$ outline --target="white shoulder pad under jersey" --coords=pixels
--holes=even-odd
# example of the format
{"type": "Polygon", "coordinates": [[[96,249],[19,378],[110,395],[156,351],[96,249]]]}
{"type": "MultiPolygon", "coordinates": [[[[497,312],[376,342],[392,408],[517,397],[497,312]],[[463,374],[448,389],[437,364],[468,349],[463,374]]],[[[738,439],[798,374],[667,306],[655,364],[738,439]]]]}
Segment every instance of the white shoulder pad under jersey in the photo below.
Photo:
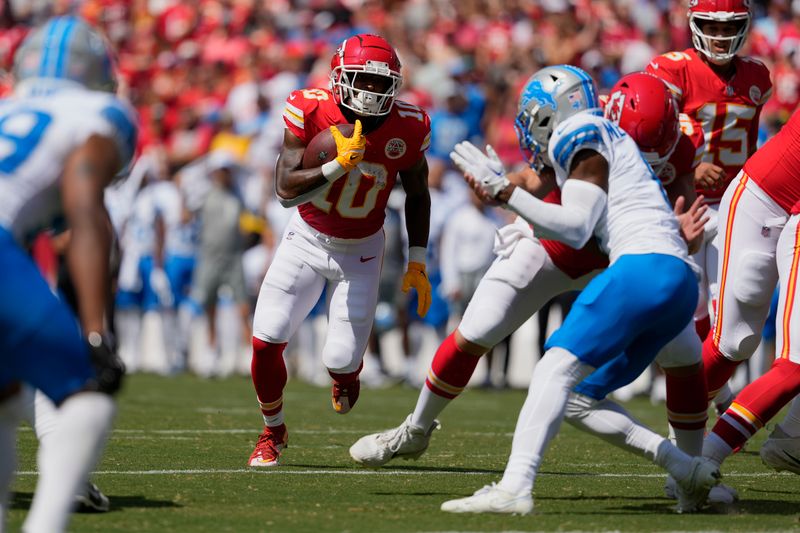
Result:
{"type": "Polygon", "coordinates": [[[132,108],[111,94],[70,88],[61,90],[44,96],[13,97],[0,102],[0,225],[10,230],[21,243],[45,227],[56,227],[63,223],[63,212],[60,195],[60,182],[65,163],[69,156],[92,136],[97,135],[113,139],[119,151],[122,168],[128,165],[135,151],[137,132],[135,113],[132,108]]]}
{"type": "Polygon", "coordinates": [[[609,167],[607,209],[596,225],[594,234],[612,262],[622,255],[627,254],[662,253],[679,257],[688,261],[687,246],[680,235],[679,225],[660,182],[642,156],[635,142],[622,130],[612,122],[591,111],[585,111],[569,117],[556,127],[549,143],[549,156],[554,166],[559,187],[568,179],[574,155],[583,150],[590,150],[598,153],[606,159],[609,167]]]}

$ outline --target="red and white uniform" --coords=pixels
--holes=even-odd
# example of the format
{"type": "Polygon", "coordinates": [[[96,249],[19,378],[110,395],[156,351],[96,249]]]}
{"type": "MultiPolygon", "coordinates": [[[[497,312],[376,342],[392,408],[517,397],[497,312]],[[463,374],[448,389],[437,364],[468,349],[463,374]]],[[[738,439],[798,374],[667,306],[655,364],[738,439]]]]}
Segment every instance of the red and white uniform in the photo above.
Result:
{"type": "MultiPolygon", "coordinates": [[[[384,246],[383,222],[386,204],[399,172],[411,167],[423,157],[429,143],[430,129],[428,116],[421,108],[396,100],[388,115],[378,129],[368,133],[365,156],[357,168],[324,188],[310,201],[299,206],[288,225],[261,287],[254,318],[253,336],[269,343],[285,343],[291,338],[326,288],[328,301],[328,330],[322,352],[323,363],[331,372],[352,373],[360,366],[374,318],[384,246]]],[[[283,114],[287,129],[307,144],[316,134],[330,126],[347,122],[331,93],[323,89],[306,89],[290,93],[283,114]]]]}
{"type": "MultiPolygon", "coordinates": [[[[382,229],[388,197],[395,183],[398,171],[409,168],[417,162],[430,143],[430,120],[422,109],[401,101],[396,101],[389,115],[378,129],[368,134],[365,155],[357,170],[352,171],[347,177],[335,181],[312,201],[299,206],[300,215],[310,226],[324,233],[337,238],[354,239],[364,238],[382,229]]],[[[306,144],[318,133],[334,125],[348,123],[329,90],[319,89],[306,89],[293,92],[288,98],[284,112],[284,120],[288,129],[306,144]]]]}
{"type": "Polygon", "coordinates": [[[769,70],[760,62],[751,58],[736,56],[732,59],[736,72],[729,81],[719,77],[694,49],[665,53],[655,58],[647,67],[648,72],[663,79],[676,95],[683,116],[682,127],[697,145],[695,163],[710,162],[723,168],[727,178],[721,187],[710,189],[697,188],[697,193],[704,196],[709,207],[710,220],[706,226],[704,242],[700,250],[693,257],[702,270],[701,289],[695,320],[701,320],[715,312],[718,289],[717,260],[720,255],[716,240],[719,203],[728,185],[757,148],[758,122],[761,110],[772,91],[769,70]],[[686,130],[694,126],[702,129],[703,137],[686,130]]]}
{"type": "Polygon", "coordinates": [[[800,334],[800,324],[796,317],[797,244],[795,240],[797,221],[787,222],[790,214],[794,214],[800,201],[800,114],[795,113],[783,128],[747,161],[742,172],[727,190],[720,208],[720,230],[719,237],[721,250],[719,272],[720,285],[717,317],[713,339],[714,345],[723,355],[732,360],[742,360],[750,357],[759,343],[761,332],[769,310],[770,301],[780,273],[781,278],[778,317],[778,357],[789,357],[800,363],[800,345],[790,346],[790,340],[800,334]],[[789,331],[792,321],[797,322],[794,335],[789,331]],[[787,231],[792,234],[789,238],[781,235],[787,231]]]}
{"type": "Polygon", "coordinates": [[[718,76],[693,48],[681,52],[677,51],[664,54],[653,59],[647,68],[648,72],[664,80],[678,97],[680,110],[694,122],[701,125],[705,142],[697,147],[697,161],[710,162],[722,167],[728,179],[719,189],[698,189],[698,194],[704,195],[708,203],[718,203],[728,184],[738,173],[748,158],[756,151],[760,111],[772,92],[769,70],[762,62],[751,58],[737,56],[733,58],[736,71],[732,79],[726,80],[718,76]]]}

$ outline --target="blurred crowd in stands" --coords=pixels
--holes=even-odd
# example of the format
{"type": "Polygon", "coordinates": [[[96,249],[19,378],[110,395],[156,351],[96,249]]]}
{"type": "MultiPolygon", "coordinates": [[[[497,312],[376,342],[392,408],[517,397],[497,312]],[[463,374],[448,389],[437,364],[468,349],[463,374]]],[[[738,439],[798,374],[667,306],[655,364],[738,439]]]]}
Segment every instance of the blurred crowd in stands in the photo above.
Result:
{"type": "MultiPolygon", "coordinates": [[[[283,102],[291,91],[303,87],[327,87],[331,56],[342,39],[359,32],[379,33],[395,46],[403,64],[403,99],[426,108],[432,119],[432,144],[429,152],[432,211],[429,269],[438,287],[435,303],[423,325],[396,286],[403,269],[403,233],[397,208],[403,201],[392,202],[387,218],[387,249],[376,330],[365,368],[375,369],[377,384],[391,370],[380,356],[379,334],[400,330],[402,353],[409,356],[422,351],[419,330],[443,335],[492,258],[493,227],[504,223],[506,214],[475,204],[449,163],[448,152],[461,140],[492,144],[509,167],[521,162],[514,126],[518,90],[530,74],[544,65],[568,63],[583,67],[606,92],[621,75],[643,69],[655,54],[691,47],[686,0],[305,0],[3,0],[0,16],[0,66],[8,73],[15,50],[28,30],[51,15],[73,11],[102,28],[117,50],[121,90],[133,102],[140,116],[139,157],[127,182],[108,199],[122,248],[117,319],[121,348],[131,368],[173,373],[187,368],[207,376],[249,371],[248,316],[289,212],[274,201],[272,174],[283,137],[283,102]],[[139,332],[150,327],[147,314],[156,313],[164,343],[148,343],[139,332]],[[192,325],[200,315],[209,318],[201,336],[192,325]],[[160,349],[164,356],[148,363],[142,359],[160,349]],[[476,228],[464,236],[463,227],[476,228]]],[[[744,54],[756,56],[770,66],[775,90],[761,117],[764,140],[785,122],[800,98],[800,0],[753,1],[754,22],[744,54]]],[[[313,324],[306,340],[296,340],[296,351],[306,358],[293,367],[310,380],[327,380],[321,363],[314,360],[313,324]]],[[[501,362],[492,379],[495,385],[506,384],[501,362]]],[[[413,356],[402,376],[415,383],[413,356]]],[[[4,73],[5,93],[11,82],[4,73]]]]}

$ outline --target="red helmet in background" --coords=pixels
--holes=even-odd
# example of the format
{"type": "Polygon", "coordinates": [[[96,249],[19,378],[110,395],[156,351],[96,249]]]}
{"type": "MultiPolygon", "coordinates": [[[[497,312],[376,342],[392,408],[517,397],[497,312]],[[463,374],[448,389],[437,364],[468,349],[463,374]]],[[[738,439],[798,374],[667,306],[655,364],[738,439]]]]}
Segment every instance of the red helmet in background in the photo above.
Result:
{"type": "Polygon", "coordinates": [[[359,34],[344,40],[333,56],[331,63],[330,86],[335,102],[348,108],[360,115],[369,116],[380,116],[389,113],[402,83],[401,65],[395,49],[382,37],[370,34],[359,34]],[[355,84],[360,73],[387,77],[385,92],[374,92],[356,88],[355,84]]]}
{"type": "Polygon", "coordinates": [[[604,113],[605,117],[617,124],[636,141],[642,154],[657,174],[673,153],[679,138],[679,120],[677,104],[670,90],[662,80],[648,73],[639,72],[625,75],[612,87],[604,113]]]}
{"type": "Polygon", "coordinates": [[[749,31],[752,16],[750,10],[750,0],[689,0],[689,22],[694,47],[714,62],[723,63],[730,61],[743,46],[749,31]],[[717,22],[730,22],[737,23],[739,27],[736,34],[730,37],[720,37],[703,33],[701,25],[708,21],[717,22]],[[728,52],[724,53],[715,53],[711,46],[711,40],[726,41],[730,42],[728,52]]]}

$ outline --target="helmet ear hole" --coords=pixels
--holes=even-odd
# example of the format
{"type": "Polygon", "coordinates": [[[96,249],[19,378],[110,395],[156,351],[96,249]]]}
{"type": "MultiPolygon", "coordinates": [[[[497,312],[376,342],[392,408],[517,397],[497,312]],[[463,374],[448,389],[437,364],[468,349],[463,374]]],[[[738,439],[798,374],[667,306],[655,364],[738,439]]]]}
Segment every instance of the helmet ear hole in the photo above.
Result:
{"type": "Polygon", "coordinates": [[[539,124],[539,127],[547,127],[550,121],[551,117],[548,115],[541,120],[539,124]]]}

